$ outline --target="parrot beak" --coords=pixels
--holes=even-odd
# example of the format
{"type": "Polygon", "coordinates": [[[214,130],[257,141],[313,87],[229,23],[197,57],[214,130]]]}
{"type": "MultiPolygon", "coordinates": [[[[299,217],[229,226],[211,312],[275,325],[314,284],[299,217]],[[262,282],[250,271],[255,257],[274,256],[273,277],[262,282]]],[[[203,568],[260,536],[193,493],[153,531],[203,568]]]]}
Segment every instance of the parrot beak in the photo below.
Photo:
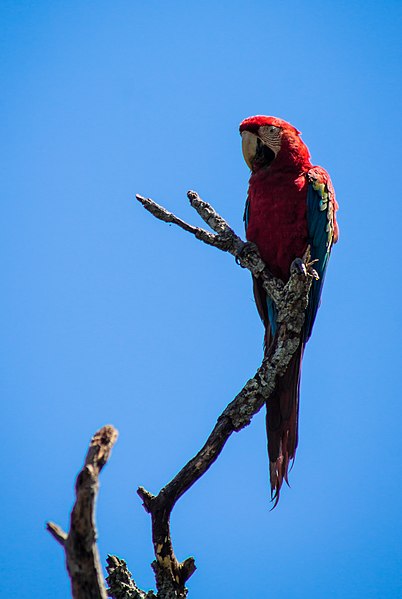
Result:
{"type": "Polygon", "coordinates": [[[252,171],[252,166],[257,150],[257,140],[258,140],[257,136],[249,131],[242,131],[241,135],[242,137],[242,150],[244,158],[248,166],[252,171]]]}

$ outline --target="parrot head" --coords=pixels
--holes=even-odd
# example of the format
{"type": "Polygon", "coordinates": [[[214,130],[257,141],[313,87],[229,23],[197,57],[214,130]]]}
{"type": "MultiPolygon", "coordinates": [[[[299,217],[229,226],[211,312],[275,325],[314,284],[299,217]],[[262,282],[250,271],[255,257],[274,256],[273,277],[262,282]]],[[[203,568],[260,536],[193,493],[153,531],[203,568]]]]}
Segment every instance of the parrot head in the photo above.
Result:
{"type": "Polygon", "coordinates": [[[288,122],[276,117],[259,115],[247,118],[240,123],[240,133],[242,137],[242,149],[244,158],[250,169],[254,172],[270,166],[274,162],[282,167],[280,168],[293,166],[299,168],[310,164],[310,157],[308,149],[300,137],[300,132],[288,122]]]}

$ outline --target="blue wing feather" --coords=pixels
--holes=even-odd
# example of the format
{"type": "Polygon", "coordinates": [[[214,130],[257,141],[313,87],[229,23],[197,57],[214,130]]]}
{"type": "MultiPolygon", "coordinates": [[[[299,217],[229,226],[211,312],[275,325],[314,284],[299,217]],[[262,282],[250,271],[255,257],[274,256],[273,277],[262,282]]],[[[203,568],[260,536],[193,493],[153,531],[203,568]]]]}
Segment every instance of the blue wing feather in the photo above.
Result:
{"type": "MultiPolygon", "coordinates": [[[[313,326],[320,303],[323,285],[332,245],[334,234],[334,229],[333,214],[334,202],[332,186],[329,179],[323,183],[317,182],[317,178],[309,177],[309,181],[307,199],[307,214],[309,241],[311,252],[311,260],[317,260],[313,266],[319,276],[319,280],[313,280],[309,298],[309,302],[306,314],[304,340],[306,343],[311,335],[313,326]]],[[[313,171],[314,176],[319,174],[313,171]]]]}
{"type": "Polygon", "coordinates": [[[248,225],[249,219],[249,206],[250,202],[248,198],[247,198],[245,206],[243,218],[245,225],[245,232],[247,232],[248,225]]]}

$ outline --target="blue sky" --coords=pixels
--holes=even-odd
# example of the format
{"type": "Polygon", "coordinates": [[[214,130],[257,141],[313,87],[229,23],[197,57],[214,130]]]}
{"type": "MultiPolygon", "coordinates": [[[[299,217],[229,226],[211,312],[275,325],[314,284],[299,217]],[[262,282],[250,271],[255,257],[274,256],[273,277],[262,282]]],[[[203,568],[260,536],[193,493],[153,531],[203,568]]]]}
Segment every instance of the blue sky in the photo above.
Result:
{"type": "Polygon", "coordinates": [[[135,192],[148,195],[195,224],[200,220],[187,204],[186,191],[194,188],[240,232],[249,174],[241,156],[238,124],[244,117],[260,113],[285,117],[301,130],[315,162],[329,169],[337,192],[341,238],[333,251],[321,308],[304,360],[301,405],[300,442],[295,466],[277,509],[270,513],[264,418],[262,411],[245,430],[231,438],[218,462],[177,505],[171,519],[177,557],[195,556],[198,569],[189,582],[190,599],[280,596],[284,599],[386,599],[400,596],[402,470],[400,452],[402,409],[400,386],[401,354],[400,190],[397,182],[400,170],[400,2],[251,2],[3,1],[0,6],[2,223],[2,324],[1,381],[3,401],[2,457],[1,596],[64,599],[71,596],[61,549],[43,528],[49,518],[67,528],[74,483],[92,433],[105,423],[114,423],[121,435],[102,477],[97,516],[103,564],[108,552],[125,557],[140,587],[152,588],[150,522],[135,492],[139,484],[156,493],[201,446],[221,411],[257,368],[261,360],[263,331],[253,302],[250,278],[229,256],[202,245],[184,232],[156,221],[133,200],[135,192]]]}

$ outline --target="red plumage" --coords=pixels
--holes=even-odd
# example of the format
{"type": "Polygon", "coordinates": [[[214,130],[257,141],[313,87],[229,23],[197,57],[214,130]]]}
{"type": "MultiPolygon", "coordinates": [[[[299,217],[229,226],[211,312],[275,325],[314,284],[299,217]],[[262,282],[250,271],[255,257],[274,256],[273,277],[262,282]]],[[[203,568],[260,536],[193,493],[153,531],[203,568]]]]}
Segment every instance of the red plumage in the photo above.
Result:
{"type": "MultiPolygon", "coordinates": [[[[264,163],[264,157],[251,163],[252,170],[249,185],[247,205],[246,232],[247,239],[256,244],[263,260],[272,274],[286,282],[290,275],[290,267],[294,259],[303,257],[310,242],[307,209],[307,195],[310,182],[308,174],[312,166],[308,149],[299,136],[300,132],[284,120],[273,117],[255,116],[244,120],[240,126],[240,133],[248,132],[258,137],[258,148],[264,145],[269,148],[269,144],[264,141],[267,129],[272,129],[274,134],[279,135],[274,128],[280,129],[280,142],[274,140],[280,147],[279,151],[273,153],[268,163],[264,163]]],[[[276,506],[283,480],[287,482],[289,462],[294,459],[298,440],[298,417],[300,374],[305,340],[302,338],[298,349],[294,355],[285,374],[278,382],[274,393],[267,404],[267,418],[268,450],[270,462],[270,474],[272,495],[276,506]]],[[[272,323],[270,321],[267,297],[258,280],[254,280],[254,293],[258,310],[266,328],[265,345],[268,350],[273,337],[272,323]]],[[[330,183],[329,177],[323,169],[319,169],[323,178],[330,183]]],[[[334,219],[334,237],[338,235],[334,219]]],[[[336,208],[335,198],[333,198],[334,213],[336,208]]]]}
{"type": "Polygon", "coordinates": [[[290,265],[295,258],[301,257],[306,249],[308,237],[307,226],[307,184],[306,173],[312,166],[308,149],[299,136],[300,132],[286,121],[275,117],[255,116],[244,120],[240,126],[240,132],[247,131],[256,133],[261,126],[273,125],[282,129],[281,148],[273,163],[267,168],[258,168],[252,172],[249,183],[248,197],[249,205],[248,224],[246,234],[248,240],[256,243],[262,258],[274,275],[286,282],[289,277],[290,265]]]}
{"type": "Polygon", "coordinates": [[[246,234],[248,240],[256,243],[262,258],[274,276],[286,281],[289,279],[290,265],[295,258],[302,257],[306,249],[308,236],[306,212],[307,182],[305,176],[296,172],[293,176],[283,176],[283,172],[277,169],[271,170],[274,164],[267,170],[261,169],[251,175],[248,195],[249,207],[248,224],[246,234]]]}

